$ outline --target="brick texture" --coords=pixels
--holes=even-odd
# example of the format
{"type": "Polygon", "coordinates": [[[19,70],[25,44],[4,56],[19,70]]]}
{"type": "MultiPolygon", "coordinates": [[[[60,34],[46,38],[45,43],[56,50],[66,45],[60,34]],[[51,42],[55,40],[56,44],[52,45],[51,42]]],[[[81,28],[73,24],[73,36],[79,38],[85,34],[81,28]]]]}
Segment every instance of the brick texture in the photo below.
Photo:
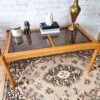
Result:
{"type": "MultiPolygon", "coordinates": [[[[69,8],[72,4],[74,0],[0,0],[0,37],[4,38],[5,36],[5,30],[14,27],[19,26],[23,27],[23,25],[24,21],[28,20],[30,22],[31,26],[32,27],[36,28],[39,27],[40,23],[45,21],[46,15],[47,17],[48,12],[52,12],[54,16],[54,20],[58,22],[61,25],[66,25],[71,23],[69,11],[69,8]]],[[[81,7],[81,12],[76,22],[82,25],[82,27],[86,29],[86,31],[90,33],[93,37],[97,38],[98,34],[100,31],[100,0],[79,0],[79,4],[81,7]]]]}

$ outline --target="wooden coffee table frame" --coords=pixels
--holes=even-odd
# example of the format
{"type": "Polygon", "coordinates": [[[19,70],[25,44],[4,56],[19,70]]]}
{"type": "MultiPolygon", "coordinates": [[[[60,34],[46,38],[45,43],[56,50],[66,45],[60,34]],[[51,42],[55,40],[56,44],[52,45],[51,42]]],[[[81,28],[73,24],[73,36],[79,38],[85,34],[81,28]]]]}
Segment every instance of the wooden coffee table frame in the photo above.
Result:
{"type": "MultiPolygon", "coordinates": [[[[75,44],[60,46],[56,46],[53,40],[52,41],[52,37],[48,34],[47,36],[49,41],[51,45],[51,47],[47,48],[37,49],[33,50],[29,50],[25,51],[17,52],[10,53],[8,52],[10,44],[11,36],[11,32],[9,31],[7,31],[7,38],[4,49],[2,53],[0,51],[0,61],[3,66],[6,73],[10,82],[11,86],[11,87],[15,87],[15,81],[14,81],[9,68],[8,67],[7,63],[10,62],[19,60],[29,58],[36,57],[45,56],[49,55],[62,53],[69,52],[77,51],[81,50],[94,49],[94,52],[91,59],[89,66],[87,67],[87,71],[90,72],[94,63],[95,60],[99,50],[100,50],[100,43],[92,37],[86,32],[81,28],[79,24],[75,24],[75,28],[76,27],[90,40],[92,41],[90,42],[75,44]]],[[[32,29],[32,31],[35,30],[40,30],[38,29],[32,29]]],[[[63,28],[68,28],[66,27],[60,27],[63,28]]]]}

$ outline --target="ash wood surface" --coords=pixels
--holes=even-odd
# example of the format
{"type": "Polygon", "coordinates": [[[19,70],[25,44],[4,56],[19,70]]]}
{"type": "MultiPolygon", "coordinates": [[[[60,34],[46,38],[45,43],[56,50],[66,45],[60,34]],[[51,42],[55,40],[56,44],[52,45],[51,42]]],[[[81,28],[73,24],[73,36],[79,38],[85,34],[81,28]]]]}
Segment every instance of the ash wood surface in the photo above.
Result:
{"type": "Polygon", "coordinates": [[[48,39],[52,47],[55,47],[55,44],[50,35],[51,34],[47,34],[48,39]]]}
{"type": "Polygon", "coordinates": [[[100,47],[96,48],[98,49],[95,49],[93,54],[89,65],[87,69],[87,70],[89,73],[92,69],[94,63],[97,55],[99,51],[100,47]]]}
{"type": "Polygon", "coordinates": [[[96,49],[98,45],[98,43],[94,43],[96,42],[92,43],[85,43],[77,44],[69,45],[65,46],[67,45],[63,46],[58,46],[54,48],[48,48],[40,49],[32,50],[24,51],[20,52],[10,53],[6,55],[5,56],[7,62],[8,62],[24,59],[34,57],[47,56],[47,55],[56,54],[67,52],[70,52],[82,50],[92,49],[96,49]]]}
{"type": "Polygon", "coordinates": [[[8,31],[6,31],[7,37],[6,35],[6,40],[5,45],[3,51],[2,55],[3,54],[4,55],[8,54],[9,47],[10,45],[11,37],[11,33],[8,29],[8,31]]]}
{"type": "Polygon", "coordinates": [[[3,56],[0,52],[0,62],[2,65],[5,71],[10,82],[12,88],[15,87],[15,83],[11,74],[10,69],[9,69],[4,57],[3,56]]]}
{"type": "MultiPolygon", "coordinates": [[[[7,31],[7,38],[5,46],[2,57],[0,53],[0,60],[2,64],[4,67],[5,71],[7,74],[13,88],[15,85],[15,84],[12,77],[9,69],[6,62],[8,62],[24,59],[34,57],[46,56],[49,55],[62,53],[69,52],[77,51],[81,50],[94,49],[94,52],[89,65],[87,69],[87,70],[89,73],[92,69],[93,64],[95,60],[97,54],[100,49],[100,43],[93,38],[86,32],[77,24],[75,26],[89,39],[92,41],[90,42],[83,43],[73,44],[61,46],[56,46],[50,35],[47,35],[49,41],[51,45],[51,47],[47,48],[37,49],[24,51],[18,52],[8,53],[9,48],[10,44],[11,36],[11,32],[9,31],[7,31]]],[[[40,29],[31,29],[31,31],[38,30],[40,29]]],[[[61,28],[67,28],[66,26],[62,26],[61,28]]]]}

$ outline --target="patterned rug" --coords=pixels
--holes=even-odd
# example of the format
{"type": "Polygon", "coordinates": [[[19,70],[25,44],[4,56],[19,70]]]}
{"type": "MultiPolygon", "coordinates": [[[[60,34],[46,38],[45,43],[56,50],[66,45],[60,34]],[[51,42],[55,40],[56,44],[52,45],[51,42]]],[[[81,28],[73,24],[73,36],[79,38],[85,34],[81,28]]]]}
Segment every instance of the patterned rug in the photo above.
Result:
{"type": "Polygon", "coordinates": [[[90,60],[91,56],[93,52],[94,51],[91,50],[87,51],[81,51],[77,52],[67,53],[56,55],[49,56],[45,57],[33,58],[25,60],[22,60],[10,63],[10,69],[13,75],[15,82],[16,80],[17,86],[13,89],[11,89],[10,86],[8,79],[6,78],[5,88],[4,92],[4,96],[3,100],[100,100],[100,56],[98,56],[95,62],[93,69],[90,73],[86,73],[88,72],[86,70],[90,60]]]}

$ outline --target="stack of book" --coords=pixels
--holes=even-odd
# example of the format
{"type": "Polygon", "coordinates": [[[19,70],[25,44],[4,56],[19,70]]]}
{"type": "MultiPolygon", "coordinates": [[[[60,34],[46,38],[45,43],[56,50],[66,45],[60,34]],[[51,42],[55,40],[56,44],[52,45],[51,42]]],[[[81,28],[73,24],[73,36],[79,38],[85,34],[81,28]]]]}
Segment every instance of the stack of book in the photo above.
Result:
{"type": "Polygon", "coordinates": [[[40,28],[41,34],[50,34],[59,33],[60,31],[60,30],[59,26],[57,22],[52,22],[54,23],[50,26],[46,25],[46,23],[42,23],[40,24],[40,28]]]}

